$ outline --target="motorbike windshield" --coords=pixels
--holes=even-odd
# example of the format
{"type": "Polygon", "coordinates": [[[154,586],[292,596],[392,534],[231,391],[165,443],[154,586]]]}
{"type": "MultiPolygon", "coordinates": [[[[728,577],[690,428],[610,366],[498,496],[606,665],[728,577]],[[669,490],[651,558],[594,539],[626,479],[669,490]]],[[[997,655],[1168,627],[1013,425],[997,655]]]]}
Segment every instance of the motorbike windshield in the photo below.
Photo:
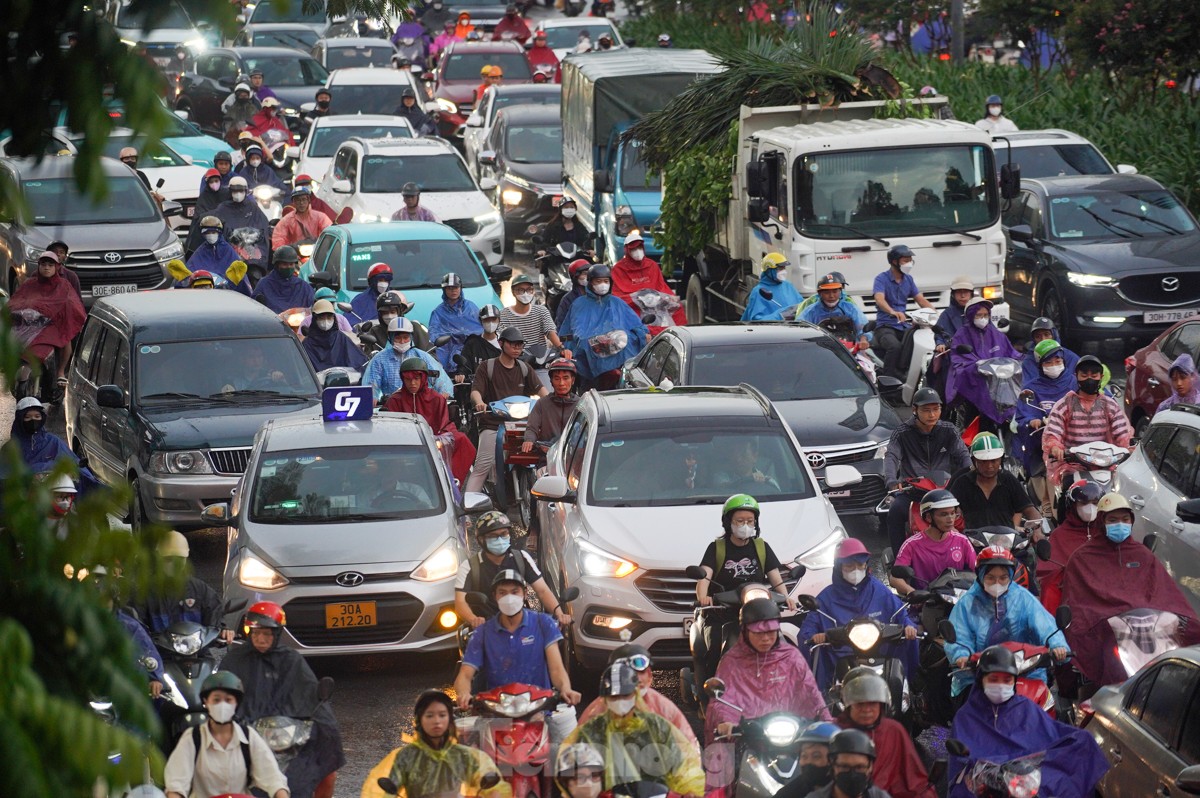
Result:
{"type": "Polygon", "coordinates": [[[422,241],[393,241],[356,245],[350,249],[347,279],[350,290],[362,291],[367,289],[367,272],[372,264],[383,261],[393,268],[392,290],[440,289],[442,276],[448,273],[458,274],[465,288],[483,286],[486,281],[480,266],[465,244],[457,240],[426,240],[422,241]]]}
{"type": "Polygon", "coordinates": [[[21,188],[32,215],[32,224],[39,226],[93,225],[115,223],[153,222],[160,218],[159,210],[139,179],[131,173],[129,177],[107,177],[107,195],[101,199],[94,199],[80,192],[74,178],[30,180],[22,182],[21,188]]]}
{"type": "Polygon", "coordinates": [[[261,458],[253,475],[250,521],[262,524],[307,524],[365,522],[433,516],[444,512],[446,505],[433,459],[424,446],[354,446],[271,452],[261,458]]]}
{"type": "Polygon", "coordinates": [[[416,182],[423,193],[446,192],[478,192],[476,186],[460,156],[456,154],[405,156],[369,156],[363,159],[363,170],[361,178],[361,190],[366,193],[380,193],[395,194],[397,187],[407,182],[416,182]]]}
{"type": "Polygon", "coordinates": [[[786,401],[870,396],[873,391],[867,378],[855,366],[841,343],[830,340],[814,340],[810,344],[796,349],[794,358],[789,356],[788,361],[794,367],[786,369],[779,368],[780,360],[762,356],[762,346],[742,345],[721,346],[693,352],[689,385],[736,385],[744,381],[757,388],[773,401],[786,401]]]}
{"type": "Polygon", "coordinates": [[[292,336],[246,339],[216,339],[142,344],[137,348],[135,386],[140,403],[147,408],[170,408],[191,402],[252,403],[261,401],[311,399],[319,395],[319,387],[307,360],[292,336]]]}

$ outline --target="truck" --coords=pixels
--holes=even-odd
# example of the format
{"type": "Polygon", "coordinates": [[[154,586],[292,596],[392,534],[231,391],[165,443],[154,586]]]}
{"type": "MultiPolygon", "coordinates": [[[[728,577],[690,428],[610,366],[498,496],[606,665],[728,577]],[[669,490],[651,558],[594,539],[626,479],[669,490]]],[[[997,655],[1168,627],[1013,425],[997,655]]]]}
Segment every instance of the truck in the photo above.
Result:
{"type": "MultiPolygon", "coordinates": [[[[875,306],[872,288],[875,277],[888,269],[886,253],[891,246],[905,244],[915,252],[913,277],[926,298],[938,309],[950,304],[950,283],[961,274],[973,280],[977,292],[994,303],[993,316],[1008,318],[1002,287],[1006,242],[1000,223],[1001,199],[1019,192],[1019,171],[997,170],[990,135],[966,123],[938,118],[879,118],[887,100],[868,100],[827,107],[812,105],[740,108],[736,155],[731,164],[728,205],[709,245],[686,258],[684,297],[689,324],[738,319],[758,281],[762,258],[777,252],[788,260],[787,277],[805,298],[814,295],[819,277],[837,270],[847,279],[847,292],[873,317],[875,306]]],[[[931,98],[911,104],[939,107],[946,98],[931,98]]]]}
{"type": "Polygon", "coordinates": [[[660,175],[649,169],[640,156],[640,141],[621,141],[622,134],[645,114],[662,108],[696,78],[721,71],[720,63],[704,50],[635,48],[571,55],[562,63],[563,195],[577,203],[577,219],[596,236],[596,252],[611,264],[622,258],[624,238],[636,228],[645,238],[647,256],[658,258],[662,254],[648,229],[658,221],[662,196],[660,175]]]}

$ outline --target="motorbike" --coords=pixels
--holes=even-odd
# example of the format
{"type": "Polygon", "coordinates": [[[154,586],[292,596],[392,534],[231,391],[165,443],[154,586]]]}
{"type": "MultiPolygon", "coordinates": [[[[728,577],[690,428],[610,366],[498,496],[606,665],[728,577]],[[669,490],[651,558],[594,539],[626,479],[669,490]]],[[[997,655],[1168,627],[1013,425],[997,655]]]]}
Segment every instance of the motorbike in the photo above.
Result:
{"type": "MultiPolygon", "coordinates": [[[[981,798],[1034,798],[1041,795],[1041,770],[1045,757],[1044,751],[997,763],[986,760],[975,760],[963,771],[959,778],[973,794],[981,798]]],[[[951,737],[946,744],[947,751],[954,756],[968,758],[971,751],[960,741],[951,737]]]]}
{"type": "Polygon", "coordinates": [[[551,752],[549,729],[546,713],[554,709],[561,699],[557,691],[526,684],[513,683],[475,694],[471,704],[478,714],[455,720],[464,731],[464,738],[470,740],[496,763],[511,786],[513,795],[525,798],[540,798],[551,794],[547,764],[551,752]]]}
{"type": "Polygon", "coordinates": [[[1009,550],[1017,561],[1014,577],[1015,581],[1035,595],[1039,595],[1036,579],[1036,556],[1031,541],[1033,532],[1039,530],[1049,535],[1049,524],[1043,519],[1027,519],[1021,529],[1002,526],[987,526],[974,529],[964,530],[964,534],[970,541],[977,554],[985,548],[991,546],[999,546],[1009,550]]]}
{"type": "MultiPolygon", "coordinates": [[[[399,796],[401,788],[389,777],[379,777],[376,782],[380,789],[387,795],[399,796]]],[[[481,791],[485,791],[490,790],[497,786],[501,780],[499,775],[495,773],[490,773],[482,777],[480,784],[481,791]]],[[[232,796],[229,798],[242,798],[239,796],[232,796]]],[[[667,798],[664,794],[663,798],[667,798]]]]}
{"type": "MultiPolygon", "coordinates": [[[[755,718],[742,718],[732,733],[737,742],[737,778],[735,794],[740,797],[770,798],[798,774],[800,748],[799,737],[810,721],[780,710],[755,718]]],[[[704,682],[704,691],[711,701],[717,701],[740,713],[745,710],[721,698],[727,687],[721,678],[713,677],[704,682]]]]}
{"type": "Polygon", "coordinates": [[[552,315],[556,313],[562,298],[571,292],[573,288],[567,265],[578,257],[578,249],[573,242],[561,242],[550,252],[534,259],[539,270],[545,303],[552,315]]]}
{"type": "Polygon", "coordinates": [[[310,739],[314,725],[313,719],[320,707],[326,703],[333,693],[334,681],[331,676],[321,677],[318,683],[318,703],[312,710],[307,717],[301,718],[282,716],[264,716],[253,721],[252,726],[264,740],[273,753],[280,770],[284,771],[310,739]]]}
{"type": "Polygon", "coordinates": [[[1061,521],[1065,517],[1066,507],[1065,490],[1077,480],[1085,478],[1109,488],[1113,473],[1117,467],[1131,456],[1132,450],[1102,441],[1097,441],[1072,447],[1064,453],[1064,462],[1081,467],[1068,470],[1061,479],[1054,482],[1052,498],[1057,520],[1061,521]]]}
{"type": "MultiPolygon", "coordinates": [[[[142,784],[135,786],[126,785],[114,786],[104,789],[104,785],[98,784],[93,796],[113,798],[165,798],[165,795],[154,783],[148,758],[144,764],[142,784]]],[[[97,697],[89,700],[89,708],[103,720],[106,725],[115,726],[119,724],[119,718],[112,701],[105,697],[97,697]]],[[[158,664],[152,657],[139,658],[138,664],[148,672],[153,672],[158,664]]],[[[109,765],[119,765],[122,761],[122,754],[119,750],[107,753],[106,760],[109,765]]]]}
{"type": "Polygon", "coordinates": [[[163,695],[166,701],[161,710],[165,731],[166,750],[170,751],[179,737],[189,729],[205,722],[207,715],[199,693],[204,680],[216,670],[217,660],[215,649],[227,645],[220,639],[221,629],[187,621],[179,621],[153,636],[153,641],[162,658],[164,681],[163,695]]]}
{"type": "Polygon", "coordinates": [[[882,363],[869,348],[861,348],[856,335],[854,320],[844,315],[838,315],[821,320],[817,325],[840,341],[852,355],[859,366],[872,384],[877,384],[877,376],[878,370],[882,369],[882,363]]]}
{"type": "Polygon", "coordinates": [[[675,326],[673,314],[681,307],[681,303],[677,296],[652,289],[645,289],[634,292],[631,296],[635,311],[646,325],[650,328],[650,334],[655,335],[663,329],[675,326]]]}
{"type": "MultiPolygon", "coordinates": [[[[980,360],[976,364],[976,371],[985,378],[992,408],[978,408],[965,401],[955,401],[952,421],[962,432],[963,440],[968,446],[979,431],[985,415],[989,420],[1006,451],[1011,451],[1013,434],[1009,422],[1012,418],[1022,390],[1021,362],[1015,358],[997,357],[980,360]]],[[[974,349],[964,343],[954,350],[960,354],[968,354],[974,349]]],[[[1014,463],[1016,458],[1006,458],[1006,465],[1014,463]]]]}
{"type": "MultiPolygon", "coordinates": [[[[12,387],[12,392],[16,400],[29,396],[38,396],[46,403],[54,403],[56,398],[52,394],[55,389],[52,376],[56,370],[57,355],[52,351],[41,364],[31,362],[33,355],[27,352],[25,361],[18,367],[17,378],[12,387]]],[[[12,328],[21,344],[28,347],[51,323],[50,318],[30,307],[12,311],[12,328]]]]}
{"type": "Polygon", "coordinates": [[[910,406],[914,395],[924,385],[925,377],[934,358],[937,345],[937,335],[941,334],[948,338],[936,324],[940,313],[934,308],[918,308],[906,314],[911,324],[905,333],[902,346],[907,347],[911,346],[911,356],[901,375],[901,383],[898,393],[903,406],[910,406]]]}
{"type": "MultiPolygon", "coordinates": [[[[912,500],[910,504],[906,537],[910,537],[924,531],[929,525],[923,518],[920,511],[920,501],[927,492],[946,487],[950,480],[950,474],[944,471],[934,470],[923,476],[917,477],[905,477],[900,480],[904,487],[889,492],[876,508],[876,515],[886,516],[896,493],[903,492],[912,500]]],[[[964,528],[965,523],[961,513],[955,523],[955,529],[961,532],[964,528]]]]}
{"type": "Polygon", "coordinates": [[[498,417],[501,421],[496,437],[496,477],[494,491],[497,505],[515,514],[522,527],[527,530],[532,520],[533,500],[530,493],[541,454],[537,452],[520,452],[527,418],[538,397],[515,395],[492,402],[485,412],[498,417]]]}

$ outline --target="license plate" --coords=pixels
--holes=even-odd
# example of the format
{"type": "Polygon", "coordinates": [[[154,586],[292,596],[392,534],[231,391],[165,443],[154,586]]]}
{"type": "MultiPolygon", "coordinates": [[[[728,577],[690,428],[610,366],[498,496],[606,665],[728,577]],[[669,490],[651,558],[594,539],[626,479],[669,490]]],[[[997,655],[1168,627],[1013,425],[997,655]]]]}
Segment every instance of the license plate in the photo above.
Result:
{"type": "Polygon", "coordinates": [[[1143,321],[1148,324],[1163,323],[1172,323],[1193,318],[1200,315],[1200,309],[1178,309],[1180,310],[1156,311],[1145,312],[1143,315],[1143,321]]]}
{"type": "Polygon", "coordinates": [[[849,498],[852,492],[848,489],[844,490],[831,491],[824,494],[828,498],[849,498]]]}
{"type": "Polygon", "coordinates": [[[135,284],[112,284],[110,285],[101,285],[93,286],[92,291],[93,297],[104,297],[128,293],[133,293],[138,291],[138,286],[135,284]]]}
{"type": "Polygon", "coordinates": [[[694,617],[688,617],[683,622],[683,629],[685,637],[690,637],[690,633],[694,622],[694,617]]]}
{"type": "Polygon", "coordinates": [[[378,622],[378,617],[376,611],[376,602],[371,601],[326,604],[326,629],[350,628],[376,626],[378,622]]]}

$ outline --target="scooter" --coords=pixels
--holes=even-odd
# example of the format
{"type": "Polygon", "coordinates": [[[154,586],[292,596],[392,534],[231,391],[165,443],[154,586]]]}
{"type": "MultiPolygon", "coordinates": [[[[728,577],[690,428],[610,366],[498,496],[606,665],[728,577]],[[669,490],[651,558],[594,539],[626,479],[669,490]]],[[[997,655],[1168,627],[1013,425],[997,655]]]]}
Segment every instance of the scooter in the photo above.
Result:
{"type": "Polygon", "coordinates": [[[318,702],[306,717],[270,716],[260,717],[252,723],[253,728],[261,735],[273,753],[280,770],[285,772],[300,751],[309,741],[315,724],[313,719],[320,707],[326,703],[333,693],[334,680],[327,676],[320,679],[318,683],[318,702]]]}
{"type": "Polygon", "coordinates": [[[259,207],[267,218],[268,222],[282,218],[283,212],[283,207],[279,200],[281,190],[268,185],[259,185],[253,189],[252,194],[259,207]]]}
{"type": "Polygon", "coordinates": [[[459,718],[457,722],[468,729],[464,737],[474,737],[477,746],[495,762],[510,785],[513,795],[525,798],[539,798],[550,795],[551,790],[546,766],[550,755],[550,739],[546,713],[554,709],[561,699],[557,691],[526,684],[513,683],[475,694],[471,702],[477,713],[474,720],[459,718]]]}
{"type": "Polygon", "coordinates": [[[945,333],[936,325],[940,313],[934,308],[918,308],[906,314],[912,324],[905,334],[902,346],[908,346],[911,338],[911,357],[904,372],[901,376],[902,384],[899,392],[902,406],[910,406],[914,395],[924,384],[925,376],[934,357],[937,344],[937,333],[945,333]]]}
{"type": "MultiPolygon", "coordinates": [[[[961,781],[972,793],[980,798],[1033,798],[1042,794],[1040,790],[1042,780],[1041,771],[1046,752],[1038,752],[999,763],[986,760],[978,760],[970,764],[959,777],[961,781]]],[[[960,741],[951,737],[946,743],[947,752],[957,757],[970,758],[970,750],[960,741]]]]}
{"type": "Polygon", "coordinates": [[[207,717],[199,691],[204,680],[216,670],[217,660],[215,649],[227,645],[220,639],[221,629],[187,621],[178,621],[153,637],[153,641],[162,658],[164,685],[163,695],[166,700],[160,710],[165,728],[165,750],[171,751],[176,740],[191,727],[203,724],[207,717]]]}
{"type": "MultiPolygon", "coordinates": [[[[731,734],[737,741],[737,779],[735,794],[739,797],[770,798],[797,775],[800,750],[799,738],[809,721],[787,712],[779,711],[750,719],[743,717],[731,734]]],[[[740,713],[745,710],[721,698],[727,687],[721,678],[713,677],[704,682],[704,691],[711,701],[716,701],[740,713]]]]}
{"type": "Polygon", "coordinates": [[[532,519],[532,498],[530,493],[534,480],[534,474],[541,454],[533,452],[527,453],[520,452],[527,418],[538,398],[516,395],[492,402],[486,412],[498,417],[501,421],[496,437],[496,478],[493,486],[497,505],[501,506],[514,513],[522,527],[527,530],[532,519]]]}
{"type": "Polygon", "coordinates": [[[852,355],[859,366],[872,384],[877,384],[877,373],[883,366],[882,362],[868,347],[862,348],[855,334],[854,320],[844,315],[838,315],[821,320],[817,325],[841,342],[852,355]]]}
{"type": "MultiPolygon", "coordinates": [[[[1008,422],[1012,420],[1022,389],[1021,361],[1006,357],[982,359],[976,363],[976,371],[984,377],[992,407],[975,407],[964,401],[956,402],[953,411],[953,421],[962,432],[963,441],[968,445],[977,433],[984,416],[991,420],[1007,451],[1011,449],[1012,433],[1008,422]]],[[[957,354],[970,354],[974,348],[964,344],[955,348],[957,354]]]]}
{"type": "MultiPolygon", "coordinates": [[[[920,510],[920,503],[925,494],[933,490],[945,488],[950,480],[950,474],[943,471],[935,470],[919,477],[905,477],[900,480],[904,487],[890,491],[874,510],[878,516],[886,516],[896,493],[904,492],[911,500],[908,517],[906,538],[924,532],[929,525],[922,516],[920,510]]],[[[964,528],[965,522],[960,513],[955,523],[955,529],[961,532],[964,528]]]]}
{"type": "Polygon", "coordinates": [[[579,257],[579,250],[573,242],[561,242],[550,252],[534,259],[540,273],[540,279],[546,306],[552,315],[556,313],[562,298],[572,291],[572,283],[568,270],[568,264],[579,257]]]}
{"type": "Polygon", "coordinates": [[[1079,479],[1088,479],[1102,485],[1107,489],[1111,485],[1113,471],[1132,455],[1132,450],[1102,441],[1097,441],[1072,447],[1064,453],[1064,462],[1081,466],[1082,468],[1069,470],[1060,481],[1055,481],[1053,493],[1053,505],[1056,511],[1056,521],[1065,517],[1065,489],[1079,479]]]}

